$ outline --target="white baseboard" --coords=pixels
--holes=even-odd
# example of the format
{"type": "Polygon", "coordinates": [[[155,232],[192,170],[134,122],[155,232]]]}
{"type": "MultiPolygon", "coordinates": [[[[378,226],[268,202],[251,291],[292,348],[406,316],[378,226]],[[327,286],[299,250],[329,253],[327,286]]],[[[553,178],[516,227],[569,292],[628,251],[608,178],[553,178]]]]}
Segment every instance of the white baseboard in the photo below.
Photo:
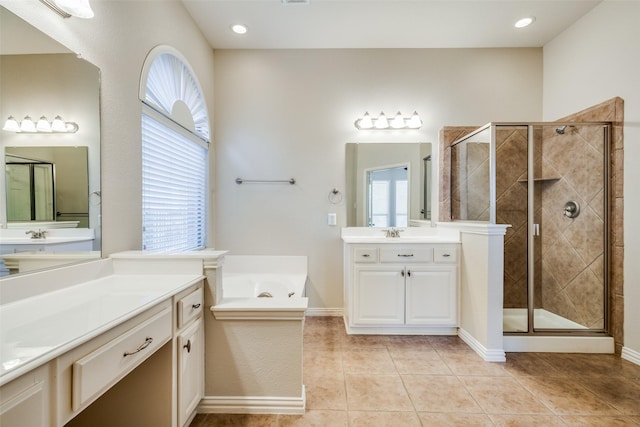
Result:
{"type": "Polygon", "coordinates": [[[328,316],[343,317],[343,308],[307,308],[306,312],[306,316],[328,316]]]}
{"type": "Polygon", "coordinates": [[[274,397],[230,396],[204,396],[198,407],[197,413],[219,413],[242,414],[304,414],[306,401],[305,390],[303,384],[301,397],[274,397]]]}
{"type": "Polygon", "coordinates": [[[631,349],[627,347],[623,347],[622,350],[621,354],[621,358],[622,358],[633,363],[637,365],[640,365],[640,352],[631,349]]]}
{"type": "Polygon", "coordinates": [[[464,329],[460,328],[458,331],[458,334],[463,341],[467,344],[479,355],[487,362],[506,362],[506,355],[504,349],[488,349],[478,341],[464,329]]]}

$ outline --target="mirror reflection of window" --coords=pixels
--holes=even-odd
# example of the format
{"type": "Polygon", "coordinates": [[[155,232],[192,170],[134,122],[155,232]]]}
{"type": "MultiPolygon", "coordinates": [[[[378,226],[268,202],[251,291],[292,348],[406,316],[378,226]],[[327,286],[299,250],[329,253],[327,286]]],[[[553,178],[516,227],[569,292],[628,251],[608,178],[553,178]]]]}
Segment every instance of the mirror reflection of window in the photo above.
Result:
{"type": "Polygon", "coordinates": [[[400,166],[396,167],[368,170],[366,179],[367,185],[367,201],[368,225],[372,227],[406,227],[408,224],[408,216],[409,208],[408,206],[409,196],[408,166],[400,166]]]}

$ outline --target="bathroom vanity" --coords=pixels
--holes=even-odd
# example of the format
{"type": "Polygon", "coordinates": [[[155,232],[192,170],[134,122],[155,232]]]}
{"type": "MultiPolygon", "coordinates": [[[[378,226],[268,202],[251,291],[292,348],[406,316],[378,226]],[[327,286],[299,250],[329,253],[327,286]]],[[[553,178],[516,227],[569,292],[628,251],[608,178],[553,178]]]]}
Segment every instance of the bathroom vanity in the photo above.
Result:
{"type": "Polygon", "coordinates": [[[459,306],[458,277],[459,238],[456,233],[437,233],[432,229],[406,228],[395,237],[387,237],[384,230],[364,228],[344,228],[342,234],[344,245],[344,315],[347,332],[351,334],[432,334],[457,335],[459,306]]]}
{"type": "MultiPolygon", "coordinates": [[[[203,255],[172,260],[106,259],[23,276],[0,280],[1,304],[0,426],[90,426],[126,425],[185,426],[192,420],[204,391],[203,278],[203,255]]],[[[217,258],[218,253],[208,252],[209,258],[217,258]]]]}

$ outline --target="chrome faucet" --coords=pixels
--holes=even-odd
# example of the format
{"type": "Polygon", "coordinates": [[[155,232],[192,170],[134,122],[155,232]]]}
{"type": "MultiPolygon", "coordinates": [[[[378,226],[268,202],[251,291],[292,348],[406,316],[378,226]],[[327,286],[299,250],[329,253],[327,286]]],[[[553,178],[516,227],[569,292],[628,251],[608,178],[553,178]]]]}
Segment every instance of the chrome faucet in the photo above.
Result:
{"type": "Polygon", "coordinates": [[[399,238],[400,236],[400,232],[401,230],[393,228],[384,230],[385,232],[385,236],[388,237],[395,238],[399,238]]]}
{"type": "Polygon", "coordinates": [[[25,234],[31,234],[31,239],[45,239],[47,231],[45,230],[38,230],[37,232],[32,230],[28,230],[30,231],[26,231],[25,234]]]}

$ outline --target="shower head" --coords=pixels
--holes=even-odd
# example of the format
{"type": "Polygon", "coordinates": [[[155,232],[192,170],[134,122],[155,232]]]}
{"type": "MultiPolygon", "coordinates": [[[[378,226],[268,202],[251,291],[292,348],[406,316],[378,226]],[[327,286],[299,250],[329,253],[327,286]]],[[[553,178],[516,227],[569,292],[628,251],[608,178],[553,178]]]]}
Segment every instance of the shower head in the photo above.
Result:
{"type": "Polygon", "coordinates": [[[567,127],[567,125],[565,125],[560,127],[559,127],[555,129],[555,130],[557,134],[562,135],[564,134],[567,127]]]}

